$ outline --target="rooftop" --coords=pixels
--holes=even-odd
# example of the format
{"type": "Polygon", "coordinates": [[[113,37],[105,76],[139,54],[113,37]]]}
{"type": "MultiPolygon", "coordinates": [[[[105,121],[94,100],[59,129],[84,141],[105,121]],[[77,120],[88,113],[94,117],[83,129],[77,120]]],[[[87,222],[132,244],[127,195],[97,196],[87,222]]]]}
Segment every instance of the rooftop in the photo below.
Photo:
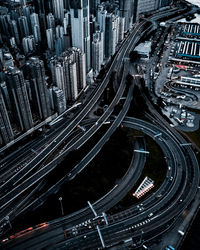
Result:
{"type": "Polygon", "coordinates": [[[147,42],[141,43],[137,46],[136,47],[134,51],[137,51],[140,55],[140,53],[143,54],[149,54],[151,51],[151,42],[149,41],[145,41],[147,42]]]}

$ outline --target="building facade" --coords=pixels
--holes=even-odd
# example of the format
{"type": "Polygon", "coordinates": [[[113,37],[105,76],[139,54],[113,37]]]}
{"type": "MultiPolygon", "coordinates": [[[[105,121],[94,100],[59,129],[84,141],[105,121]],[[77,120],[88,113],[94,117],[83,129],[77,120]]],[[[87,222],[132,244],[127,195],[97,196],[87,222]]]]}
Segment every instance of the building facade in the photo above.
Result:
{"type": "Polygon", "coordinates": [[[89,4],[89,0],[71,1],[73,0],[71,0],[70,5],[71,26],[72,42],[72,46],[81,49],[82,52],[85,53],[86,57],[86,68],[87,72],[89,71],[91,67],[90,58],[90,27],[89,4]]]}
{"type": "Polygon", "coordinates": [[[14,67],[9,67],[6,71],[5,76],[6,74],[6,82],[9,95],[10,98],[12,111],[13,121],[15,121],[22,131],[26,131],[33,127],[33,122],[31,110],[26,87],[24,77],[22,71],[14,67]]]}
{"type": "Polygon", "coordinates": [[[26,68],[28,72],[27,77],[29,81],[30,85],[32,100],[32,104],[35,114],[36,112],[41,120],[45,119],[51,115],[50,104],[50,102],[45,77],[45,73],[44,64],[42,60],[40,60],[36,57],[31,57],[27,63],[27,68],[26,68]]]}
{"type": "Polygon", "coordinates": [[[10,121],[7,110],[4,100],[3,94],[1,88],[0,89],[0,138],[1,144],[6,144],[15,138],[14,137],[14,136],[10,121]]]}

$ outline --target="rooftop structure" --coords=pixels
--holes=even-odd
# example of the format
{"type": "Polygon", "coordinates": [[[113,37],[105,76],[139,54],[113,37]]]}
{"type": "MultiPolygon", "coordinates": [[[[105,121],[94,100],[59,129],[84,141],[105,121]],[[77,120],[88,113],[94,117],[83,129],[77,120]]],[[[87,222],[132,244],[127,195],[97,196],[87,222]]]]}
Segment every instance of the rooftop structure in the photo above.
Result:
{"type": "Polygon", "coordinates": [[[176,57],[187,57],[193,59],[200,59],[200,43],[195,41],[194,42],[192,41],[181,41],[177,43],[177,45],[178,49],[176,53],[176,57]]]}
{"type": "Polygon", "coordinates": [[[198,77],[185,77],[181,76],[180,79],[177,80],[172,84],[183,88],[191,88],[195,90],[200,90],[200,77],[196,78],[198,77]]]}
{"type": "Polygon", "coordinates": [[[134,51],[136,51],[141,57],[146,58],[148,59],[149,57],[149,55],[151,51],[151,42],[149,41],[144,42],[146,43],[141,43],[136,47],[134,51]]]}
{"type": "Polygon", "coordinates": [[[196,23],[191,23],[193,24],[189,23],[185,23],[183,26],[183,31],[182,35],[185,36],[199,36],[200,38],[200,24],[196,23]]]}

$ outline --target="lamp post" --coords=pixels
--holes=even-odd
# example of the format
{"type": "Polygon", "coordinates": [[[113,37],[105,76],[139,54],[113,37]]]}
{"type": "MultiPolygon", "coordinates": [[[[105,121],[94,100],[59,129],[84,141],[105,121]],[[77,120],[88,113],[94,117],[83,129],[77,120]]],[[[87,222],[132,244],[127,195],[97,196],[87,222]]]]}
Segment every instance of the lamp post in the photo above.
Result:
{"type": "Polygon", "coordinates": [[[59,197],[60,204],[61,206],[61,211],[63,217],[64,215],[64,213],[62,201],[62,197],[59,197]]]}

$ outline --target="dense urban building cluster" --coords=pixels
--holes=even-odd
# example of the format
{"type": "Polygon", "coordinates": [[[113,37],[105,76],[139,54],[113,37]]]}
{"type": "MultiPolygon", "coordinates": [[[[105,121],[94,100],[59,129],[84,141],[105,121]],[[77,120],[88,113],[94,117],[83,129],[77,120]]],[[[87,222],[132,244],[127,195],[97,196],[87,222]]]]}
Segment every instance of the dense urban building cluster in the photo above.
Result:
{"type": "Polygon", "coordinates": [[[43,124],[42,121],[47,123],[53,119],[56,115],[65,111],[67,106],[73,103],[81,93],[85,89],[87,85],[92,83],[94,78],[98,75],[103,66],[112,58],[126,34],[140,18],[141,14],[151,12],[169,5],[173,2],[170,0],[113,0],[109,1],[91,0],[5,0],[0,0],[0,9],[0,145],[5,145],[12,141],[21,134],[31,132],[36,124],[43,124]]]}

